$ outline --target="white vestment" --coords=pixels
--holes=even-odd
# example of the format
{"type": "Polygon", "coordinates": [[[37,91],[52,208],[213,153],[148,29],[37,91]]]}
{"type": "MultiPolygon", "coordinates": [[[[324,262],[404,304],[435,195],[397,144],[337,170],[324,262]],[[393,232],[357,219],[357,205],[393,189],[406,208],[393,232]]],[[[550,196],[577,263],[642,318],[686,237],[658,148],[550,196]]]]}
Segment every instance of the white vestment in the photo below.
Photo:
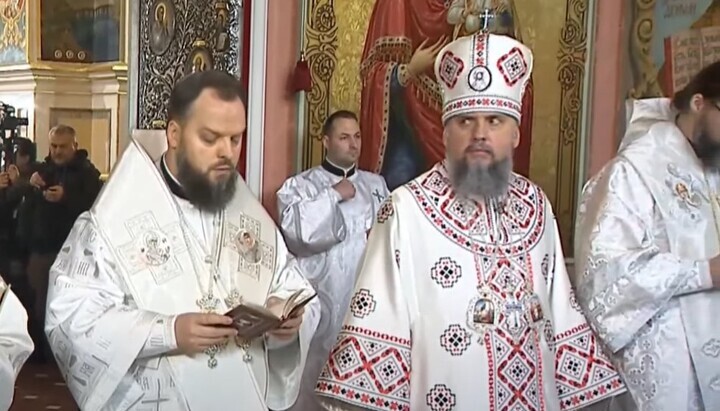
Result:
{"type": "MultiPolygon", "coordinates": [[[[13,400],[15,381],[21,368],[32,352],[34,348],[33,342],[28,334],[28,317],[25,309],[12,291],[8,289],[0,308],[0,411],[8,410],[13,400]]],[[[0,292],[7,287],[2,278],[0,278],[0,292]]]]}
{"type": "Polygon", "coordinates": [[[281,228],[290,251],[297,256],[302,271],[318,293],[322,308],[320,324],[311,345],[306,364],[300,396],[294,408],[300,411],[320,409],[314,391],[318,377],[334,344],[348,306],[355,281],[358,264],[366,246],[368,230],[372,227],[378,209],[389,193],[385,181],[380,175],[358,170],[347,178],[357,190],[353,199],[341,202],[340,194],[331,187],[343,178],[327,170],[338,170],[330,165],[327,169],[320,165],[288,179],[277,193],[281,222],[281,228]]]}
{"type": "Polygon", "coordinates": [[[632,108],[628,129],[618,154],[585,188],[578,214],[575,242],[576,274],[574,279],[579,301],[596,333],[611,353],[611,357],[624,379],[638,409],[658,411],[720,410],[720,321],[720,292],[713,290],[708,261],[720,252],[718,241],[718,196],[720,189],[715,178],[704,171],[689,142],[675,124],[675,115],[667,99],[637,100],[632,108]]]}
{"type": "Polygon", "coordinates": [[[310,287],[291,258],[274,223],[240,178],[236,194],[224,211],[222,219],[202,213],[188,202],[172,194],[156,165],[165,147],[157,147],[157,141],[146,144],[148,151],[135,138],[121,158],[91,211],[80,216],[51,270],[46,331],[61,371],[73,396],[84,411],[113,410],[195,411],[224,410],[260,411],[287,409],[294,403],[297,395],[307,350],[319,318],[319,304],[314,302],[307,306],[299,337],[286,344],[271,338],[254,340],[248,350],[233,341],[211,356],[202,353],[191,357],[176,353],[174,322],[178,314],[200,311],[201,301],[216,301],[215,313],[226,313],[238,300],[232,291],[237,291],[245,301],[263,305],[268,296],[286,297],[296,290],[310,287]],[[253,238],[253,248],[244,249],[244,238],[253,238]],[[215,279],[215,286],[210,290],[211,278],[215,279]]]}
{"type": "Polygon", "coordinates": [[[560,240],[551,206],[540,189],[524,177],[513,175],[508,194],[503,201],[486,205],[455,197],[445,167],[441,164],[394,192],[382,206],[371,233],[346,320],[316,388],[330,410],[344,410],[515,411],[553,411],[579,409],[624,391],[624,386],[600,348],[576,304],[566,272],[560,240]]]}

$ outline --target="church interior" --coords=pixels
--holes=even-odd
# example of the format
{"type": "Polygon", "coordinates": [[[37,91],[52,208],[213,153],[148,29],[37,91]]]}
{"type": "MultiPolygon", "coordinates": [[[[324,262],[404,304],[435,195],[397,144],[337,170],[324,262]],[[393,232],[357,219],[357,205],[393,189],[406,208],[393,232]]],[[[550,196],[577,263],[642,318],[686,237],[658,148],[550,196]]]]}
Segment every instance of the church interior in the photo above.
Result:
{"type": "MultiPolygon", "coordinates": [[[[467,28],[433,17],[432,13],[446,12],[457,0],[397,0],[393,1],[371,0],[224,0],[202,1],[156,0],[0,0],[0,102],[28,125],[2,128],[4,136],[11,133],[34,140],[40,160],[48,151],[48,130],[63,123],[76,129],[79,144],[106,179],[134,134],[166,129],[166,103],[173,85],[187,73],[211,69],[223,70],[241,78],[248,92],[247,129],[239,169],[251,189],[274,215],[276,191],[287,177],[323,161],[322,128],[325,118],[335,110],[346,109],[359,114],[364,148],[360,166],[378,172],[392,168],[385,142],[404,132],[390,125],[391,132],[375,132],[377,125],[367,124],[362,100],[373,101],[374,110],[391,117],[404,117],[408,137],[420,139],[434,127],[413,122],[411,105],[434,105],[432,93],[418,86],[413,95],[405,94],[406,112],[395,112],[389,99],[368,90],[375,81],[373,63],[408,63],[418,39],[405,39],[407,44],[384,48],[382,33],[397,14],[428,13],[426,20],[440,22],[434,32],[460,36],[467,28]]],[[[578,197],[586,180],[614,156],[624,130],[626,99],[669,95],[687,80],[688,66],[701,66],[719,58],[704,54],[701,61],[681,61],[676,57],[699,45],[686,40],[720,28],[720,0],[639,0],[617,1],[577,0],[478,1],[496,7],[509,18],[493,26],[501,33],[516,36],[535,52],[529,119],[521,135],[525,152],[514,165],[542,187],[552,202],[566,250],[572,250],[573,227],[578,197]]],[[[31,359],[18,378],[12,411],[77,410],[52,359],[31,359]]]]}

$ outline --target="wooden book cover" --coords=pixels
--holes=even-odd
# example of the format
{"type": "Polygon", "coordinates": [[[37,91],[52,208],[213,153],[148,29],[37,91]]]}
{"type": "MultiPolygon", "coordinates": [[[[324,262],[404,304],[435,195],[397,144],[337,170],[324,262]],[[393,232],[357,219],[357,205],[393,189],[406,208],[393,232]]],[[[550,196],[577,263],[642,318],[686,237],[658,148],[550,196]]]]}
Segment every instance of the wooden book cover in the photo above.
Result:
{"type": "Polygon", "coordinates": [[[225,314],[234,320],[233,326],[238,332],[238,337],[248,340],[250,340],[260,337],[269,331],[276,329],[286,320],[294,315],[317,296],[316,292],[309,290],[298,290],[287,299],[271,307],[267,307],[249,303],[242,303],[225,314]]]}

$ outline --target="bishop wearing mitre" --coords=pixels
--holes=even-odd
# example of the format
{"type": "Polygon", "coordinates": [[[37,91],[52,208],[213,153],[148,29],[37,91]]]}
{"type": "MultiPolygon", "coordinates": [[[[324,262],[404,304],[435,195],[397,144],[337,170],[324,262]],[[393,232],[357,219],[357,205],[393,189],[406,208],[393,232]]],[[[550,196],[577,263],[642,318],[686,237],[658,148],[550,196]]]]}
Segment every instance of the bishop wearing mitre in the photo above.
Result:
{"type": "Polygon", "coordinates": [[[513,150],[518,146],[523,94],[533,67],[533,55],[527,47],[508,36],[481,33],[456,39],[439,52],[434,71],[443,89],[444,104],[442,116],[446,159],[424,174],[395,190],[379,211],[368,242],[345,323],[316,386],[327,410],[428,410],[432,411],[511,410],[577,410],[624,392],[625,387],[602,350],[573,297],[553,210],[544,192],[530,180],[512,172],[513,150]]]}
{"type": "Polygon", "coordinates": [[[91,210],[78,218],[51,271],[45,331],[67,385],[82,410],[239,411],[285,410],[295,402],[310,340],[317,326],[319,309],[315,300],[257,339],[240,339],[231,317],[223,314],[242,303],[273,307],[300,290],[312,290],[289,255],[278,228],[236,172],[246,120],[246,107],[238,80],[219,71],[205,71],[189,75],[177,83],[169,99],[166,137],[133,138],[91,210]]]}
{"type": "Polygon", "coordinates": [[[33,342],[28,334],[28,319],[26,310],[7,284],[0,278],[0,411],[7,411],[13,402],[15,381],[21,368],[32,352],[34,348],[33,342]]]}

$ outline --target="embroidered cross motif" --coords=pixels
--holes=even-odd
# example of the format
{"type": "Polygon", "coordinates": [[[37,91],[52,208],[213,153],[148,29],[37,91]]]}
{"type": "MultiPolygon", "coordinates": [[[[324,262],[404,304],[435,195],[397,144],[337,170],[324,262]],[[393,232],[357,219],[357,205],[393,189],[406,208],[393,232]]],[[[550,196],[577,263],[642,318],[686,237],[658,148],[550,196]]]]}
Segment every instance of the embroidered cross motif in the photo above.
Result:
{"type": "Polygon", "coordinates": [[[373,193],[372,194],[376,199],[378,203],[381,203],[383,200],[384,199],[381,193],[380,193],[378,189],[375,189],[373,193]]]}
{"type": "Polygon", "coordinates": [[[132,275],[138,274],[144,270],[149,270],[156,284],[162,284],[173,279],[182,274],[182,269],[176,256],[187,251],[187,246],[184,241],[179,223],[175,222],[165,227],[160,227],[152,212],[146,212],[129,220],[124,224],[132,240],[119,247],[120,260],[132,275]]]}
{"type": "Polygon", "coordinates": [[[160,411],[161,407],[161,403],[169,401],[169,399],[167,398],[163,398],[161,395],[161,390],[160,381],[157,381],[157,394],[154,399],[152,399],[142,400],[141,403],[144,404],[152,405],[156,411],[160,411]]]}

